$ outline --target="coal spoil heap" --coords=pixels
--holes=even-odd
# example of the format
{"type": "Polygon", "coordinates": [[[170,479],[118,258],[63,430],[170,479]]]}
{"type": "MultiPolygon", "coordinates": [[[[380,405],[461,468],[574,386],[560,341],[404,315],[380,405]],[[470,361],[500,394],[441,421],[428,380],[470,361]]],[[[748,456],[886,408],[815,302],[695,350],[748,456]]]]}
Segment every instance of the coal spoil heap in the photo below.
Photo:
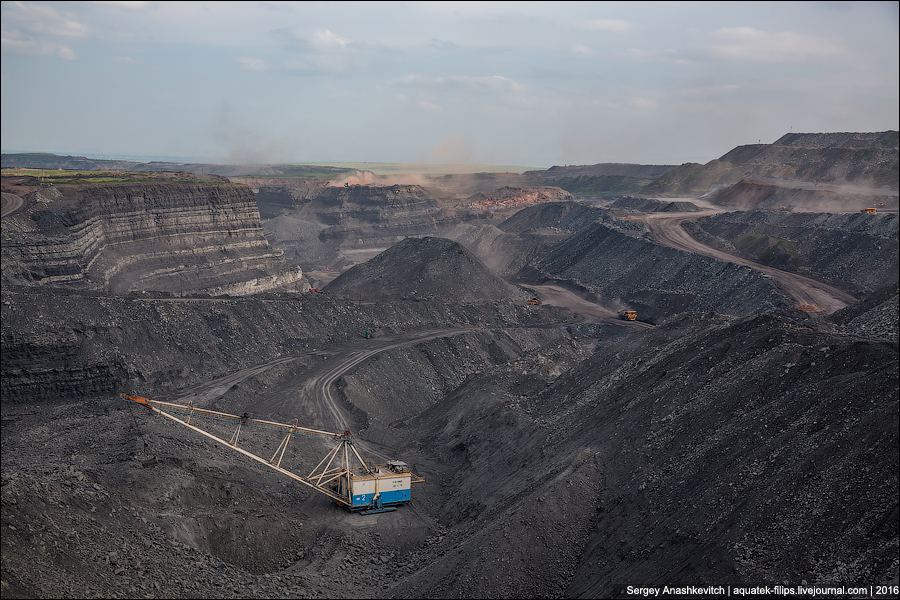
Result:
{"type": "Polygon", "coordinates": [[[458,475],[439,505],[450,532],[444,541],[420,559],[424,568],[398,584],[394,597],[618,597],[615,584],[625,581],[716,582],[807,580],[821,584],[851,580],[889,580],[896,575],[897,343],[830,333],[827,325],[769,315],[735,319],[715,313],[684,313],[646,331],[640,344],[600,344],[591,356],[555,378],[521,378],[521,361],[471,379],[412,422],[458,475]]]}
{"type": "MultiPolygon", "coordinates": [[[[898,337],[896,133],[787,137],[775,145],[741,147],[709,165],[682,165],[662,175],[669,198],[637,198],[632,190],[602,201],[542,202],[525,207],[472,209],[468,193],[502,196],[488,185],[526,185],[507,174],[471,177],[466,191],[402,186],[327,185],[328,181],[263,182],[125,182],[113,189],[9,185],[4,176],[0,473],[2,598],[64,597],[567,598],[635,597],[626,586],[683,589],[713,586],[871,586],[892,591],[898,580],[898,337]],[[418,477],[408,504],[393,510],[351,514],[325,495],[263,465],[275,462],[298,478],[327,463],[330,441],[211,419],[200,410],[350,434],[361,464],[403,460],[418,477]],[[716,206],[716,189],[768,173],[776,190],[753,210],[716,206]],[[192,412],[191,430],[120,397],[120,392],[180,404],[192,412]],[[884,175],[889,180],[875,215],[852,204],[884,175]],[[841,197],[834,214],[799,209],[824,190],[841,197]],[[317,279],[267,278],[292,261],[317,279]],[[619,317],[623,307],[639,313],[635,322],[619,317]]],[[[607,175],[641,181],[647,166],[609,165],[607,175]]],[[[740,193],[769,192],[754,182],[740,193]]],[[[563,181],[543,175],[528,185],[563,181]]]]}
{"type": "Polygon", "coordinates": [[[702,210],[692,202],[684,201],[665,201],[648,198],[625,197],[614,202],[608,206],[612,209],[622,209],[633,210],[643,212],[697,212],[702,210]]]}
{"type": "Polygon", "coordinates": [[[738,146],[719,158],[702,165],[695,163],[686,163],[666,172],[640,191],[645,195],[679,195],[702,194],[714,189],[733,185],[744,179],[775,179],[799,182],[826,182],[832,184],[852,184],[897,190],[898,138],[897,130],[865,134],[834,133],[830,134],[787,134],[772,144],[753,144],[738,146]]]}
{"type": "Polygon", "coordinates": [[[507,300],[527,300],[527,294],[496,276],[477,258],[459,243],[444,238],[424,237],[405,239],[367,262],[353,267],[331,282],[324,290],[330,293],[367,300],[412,299],[424,300],[438,299],[448,302],[474,303],[507,300]]]}
{"type": "Polygon", "coordinates": [[[550,227],[565,231],[572,232],[580,229],[599,219],[604,213],[599,209],[573,202],[561,202],[557,203],[549,203],[528,207],[518,212],[498,226],[503,231],[509,233],[522,233],[527,231],[544,229],[550,227]]]}
{"type": "Polygon", "coordinates": [[[790,306],[790,299],[764,275],[750,268],[694,254],[652,243],[646,224],[640,221],[616,219],[608,216],[597,221],[553,247],[518,274],[519,280],[537,283],[553,280],[564,281],[596,294],[610,303],[619,303],[633,307],[649,319],[657,319],[688,311],[716,310],[736,317],[782,310],[790,306]]]}

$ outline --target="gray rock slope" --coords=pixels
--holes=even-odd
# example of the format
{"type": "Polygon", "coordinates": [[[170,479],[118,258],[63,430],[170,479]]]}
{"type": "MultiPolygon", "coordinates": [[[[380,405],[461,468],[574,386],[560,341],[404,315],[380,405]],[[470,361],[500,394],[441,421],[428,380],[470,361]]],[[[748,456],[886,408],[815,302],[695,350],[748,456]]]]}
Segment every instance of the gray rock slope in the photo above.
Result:
{"type": "Polygon", "coordinates": [[[151,297],[147,295],[116,297],[33,288],[4,289],[2,307],[2,394],[4,402],[29,402],[86,397],[138,389],[166,391],[293,354],[305,353],[349,339],[362,337],[365,331],[386,332],[454,326],[490,327],[544,324],[553,319],[567,320],[566,311],[547,306],[536,310],[521,303],[504,302],[475,304],[403,301],[361,305],[325,295],[311,294],[213,300],[198,298],[151,297]]]}
{"type": "Polygon", "coordinates": [[[523,280],[538,283],[549,280],[564,281],[597,295],[608,305],[629,306],[652,320],[690,310],[714,310],[737,316],[777,311],[791,307],[791,301],[767,277],[749,268],[658,245],[651,241],[645,225],[634,221],[623,221],[607,216],[558,244],[521,271],[519,275],[523,280]]]}
{"type": "Polygon", "coordinates": [[[574,202],[554,202],[532,206],[517,212],[497,225],[470,223],[463,223],[442,232],[442,236],[459,242],[474,254],[494,272],[505,278],[512,279],[523,269],[542,256],[554,245],[567,238],[573,233],[587,226],[604,215],[605,211],[574,202]]]}
{"type": "Polygon", "coordinates": [[[823,213],[792,213],[777,211],[736,211],[705,217],[685,223],[685,228],[703,241],[759,262],[812,277],[844,288],[855,294],[866,295],[897,279],[900,268],[900,254],[898,226],[900,219],[897,214],[823,213]]]}
{"type": "Polygon", "coordinates": [[[384,300],[392,298],[417,299],[433,299],[450,302],[464,302],[477,303],[501,300],[524,301],[528,296],[493,273],[477,258],[461,244],[444,238],[424,237],[403,240],[367,262],[350,268],[326,286],[325,291],[353,298],[368,300],[384,300]]]}
{"type": "Polygon", "coordinates": [[[455,597],[617,597],[623,585],[649,581],[674,585],[806,582],[829,586],[846,581],[895,581],[897,577],[898,351],[896,343],[836,335],[771,315],[732,320],[711,313],[677,317],[647,334],[641,345],[601,346],[593,356],[557,378],[532,378],[530,387],[514,372],[523,365],[516,363],[469,381],[411,422],[441,455],[447,480],[435,507],[447,531],[440,544],[419,553],[420,569],[398,583],[392,596],[455,597]]]}
{"type": "Polygon", "coordinates": [[[665,173],[642,190],[642,194],[687,195],[700,195],[714,188],[732,185],[746,178],[768,178],[805,181],[840,182],[897,189],[898,131],[886,131],[872,134],[791,134],[784,136],[772,144],[755,144],[739,146],[717,159],[705,164],[687,163],[665,173]]]}
{"type": "MultiPolygon", "coordinates": [[[[41,289],[3,290],[3,597],[165,596],[518,597],[608,597],[625,581],[754,585],[803,581],[819,585],[853,581],[890,581],[897,576],[898,345],[865,332],[871,318],[887,324],[895,340],[898,320],[882,309],[896,305],[896,289],[826,321],[796,321],[771,315],[734,319],[715,314],[686,314],[620,342],[602,339],[589,357],[559,327],[539,327],[565,320],[565,313],[508,303],[468,304],[398,302],[363,305],[324,295],[189,301],[155,298],[100,298],[41,289]],[[405,352],[397,349],[344,375],[338,386],[343,403],[362,420],[365,441],[402,440],[402,454],[424,477],[414,504],[381,520],[359,522],[245,460],[234,459],[195,435],[128,411],[109,389],[86,383],[84,365],[121,363],[124,377],[108,381],[151,396],[299,353],[314,363],[316,351],[356,336],[373,323],[386,331],[467,325],[479,330],[455,340],[433,340],[405,352]],[[402,378],[405,403],[384,382],[402,378]]],[[[278,369],[229,389],[221,401],[251,406],[293,375],[278,369]]]]}
{"type": "Polygon", "coordinates": [[[53,197],[32,203],[27,210],[2,220],[2,275],[4,283],[64,286],[126,293],[132,290],[186,291],[203,290],[208,293],[244,294],[262,291],[300,279],[302,272],[284,263],[282,252],[269,245],[262,230],[253,194],[245,185],[225,184],[164,183],[102,184],[60,186],[53,197]]]}

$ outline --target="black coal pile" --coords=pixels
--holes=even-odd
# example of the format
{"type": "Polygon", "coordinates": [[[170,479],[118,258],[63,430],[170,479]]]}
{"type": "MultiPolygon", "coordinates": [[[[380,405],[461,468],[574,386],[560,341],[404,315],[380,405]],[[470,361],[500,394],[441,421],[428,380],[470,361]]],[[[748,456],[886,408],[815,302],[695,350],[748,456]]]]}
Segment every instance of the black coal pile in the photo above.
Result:
{"type": "MultiPolygon", "coordinates": [[[[656,322],[579,322],[568,308],[527,303],[529,295],[495,275],[464,245],[432,236],[435,206],[414,189],[385,189],[380,196],[347,187],[329,191],[331,203],[292,202],[279,209],[279,236],[305,223],[304,242],[336,243],[334,250],[391,248],[337,277],[322,293],[266,293],[243,297],[135,292],[123,295],[4,283],[2,303],[2,479],[0,485],[2,598],[47,597],[591,597],[617,597],[626,585],[876,585],[898,581],[898,429],[898,296],[895,276],[882,281],[849,278],[896,240],[862,228],[858,237],[826,234],[829,215],[753,225],[734,219],[704,230],[711,240],[760,235],[801,249],[807,264],[874,293],[828,317],[781,310],[792,302],[759,271],[657,245],[643,222],[575,203],[534,205],[502,224],[458,232],[505,271],[538,282],[565,283],[610,306],[622,300],[656,322]],[[363,516],[346,512],[329,499],[226,447],[119,398],[119,391],[325,429],[340,421],[366,453],[405,460],[426,480],[413,488],[413,500],[394,512],[363,516]],[[848,244],[849,262],[842,263],[840,245],[848,244]],[[808,257],[819,248],[822,263],[808,257]]],[[[293,442],[286,455],[303,475],[320,459],[313,439],[293,442]]]]}
{"type": "Polygon", "coordinates": [[[715,310],[737,316],[772,312],[790,307],[791,301],[772,281],[754,269],[655,244],[649,238],[649,230],[643,222],[616,219],[607,215],[556,245],[519,273],[520,279],[533,284],[550,280],[565,281],[597,295],[605,305],[626,305],[635,308],[648,319],[659,319],[687,311],[715,310]]]}
{"type": "Polygon", "coordinates": [[[829,319],[838,331],[848,334],[866,338],[874,338],[898,342],[898,320],[900,320],[900,309],[898,309],[898,284],[894,283],[885,287],[863,300],[847,307],[831,315],[829,319]]]}
{"type": "Polygon", "coordinates": [[[495,275],[475,256],[459,243],[443,238],[407,238],[365,263],[352,267],[326,286],[325,291],[339,295],[366,300],[411,299],[477,303],[501,300],[526,301],[529,295],[495,275]]]}
{"type": "Polygon", "coordinates": [[[572,318],[568,311],[551,306],[529,307],[523,303],[503,302],[474,304],[410,300],[361,304],[326,294],[279,294],[242,298],[175,297],[144,294],[120,297],[41,288],[4,288],[2,307],[2,391],[4,404],[80,398],[138,389],[156,393],[193,385],[222,375],[289,356],[318,351],[364,335],[365,330],[387,334],[435,328],[462,327],[539,326],[572,318]]]}
{"type": "Polygon", "coordinates": [[[685,228],[701,241],[753,260],[840,286],[856,294],[865,295],[873,293],[887,283],[896,280],[900,269],[900,247],[897,240],[900,235],[900,216],[895,213],[800,213],[754,210],[729,212],[701,218],[685,224],[685,228]]]}
{"type": "Polygon", "coordinates": [[[526,208],[518,212],[497,226],[506,233],[521,233],[548,228],[552,228],[571,233],[582,229],[607,214],[604,210],[573,202],[560,202],[543,204],[526,208]]]}
{"type": "Polygon", "coordinates": [[[625,197],[612,202],[609,206],[610,209],[627,209],[646,213],[653,212],[697,212],[701,210],[697,205],[692,202],[686,201],[669,201],[650,198],[634,197],[625,197]]]}
{"type": "Polygon", "coordinates": [[[898,573],[898,346],[890,342],[831,333],[827,322],[816,324],[768,315],[734,320],[711,312],[679,316],[648,332],[639,343],[599,346],[594,355],[556,379],[521,376],[521,361],[472,379],[411,423],[440,455],[448,481],[436,506],[447,534],[419,554],[421,569],[397,585],[394,597],[615,597],[626,585],[769,584],[847,585],[851,582],[896,582],[898,573]]]}

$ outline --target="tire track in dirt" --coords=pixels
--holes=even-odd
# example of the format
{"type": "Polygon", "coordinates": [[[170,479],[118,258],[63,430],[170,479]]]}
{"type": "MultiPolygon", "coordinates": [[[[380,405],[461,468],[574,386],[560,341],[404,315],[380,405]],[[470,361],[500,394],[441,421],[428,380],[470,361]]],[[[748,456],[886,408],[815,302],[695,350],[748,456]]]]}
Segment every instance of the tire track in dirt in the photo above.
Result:
{"type": "Polygon", "coordinates": [[[2,202],[0,202],[0,218],[5,217],[19,210],[23,206],[24,202],[22,198],[14,194],[6,192],[2,192],[2,202]]]}
{"type": "Polygon", "coordinates": [[[239,383],[249,378],[260,374],[276,366],[297,360],[301,356],[291,356],[277,359],[269,362],[243,369],[220,378],[194,386],[178,393],[171,401],[162,396],[161,400],[185,404],[194,404],[199,408],[209,408],[209,403],[222,396],[230,389],[239,383]]]}
{"type": "Polygon", "coordinates": [[[604,321],[627,327],[642,328],[653,328],[651,324],[638,321],[625,321],[620,318],[618,312],[602,305],[585,299],[573,292],[557,285],[534,285],[520,284],[520,286],[534,292],[544,304],[567,308],[587,321],[597,323],[604,321]]]}
{"type": "MultiPolygon", "coordinates": [[[[314,399],[319,406],[324,409],[324,416],[329,417],[339,431],[349,430],[350,419],[331,392],[332,385],[338,378],[371,357],[386,351],[402,347],[413,345],[443,337],[449,337],[475,331],[471,328],[443,330],[420,332],[374,348],[354,352],[338,359],[336,363],[326,372],[308,379],[304,385],[304,392],[314,399]]],[[[385,461],[391,459],[358,438],[354,438],[354,442],[367,456],[376,456],[385,461]]]]}
{"type": "MultiPolygon", "coordinates": [[[[377,354],[394,349],[417,344],[442,337],[449,337],[474,331],[474,328],[455,328],[444,330],[433,330],[412,333],[394,338],[382,338],[376,347],[371,347],[371,342],[365,342],[370,346],[360,349],[361,342],[352,342],[348,347],[327,351],[322,350],[301,355],[289,356],[246,368],[178,392],[171,399],[160,398],[167,401],[207,408],[230,389],[241,382],[278,366],[312,356],[321,356],[327,363],[318,366],[304,380],[301,387],[301,397],[309,401],[316,414],[313,423],[299,423],[305,427],[314,427],[339,433],[350,430],[352,419],[332,392],[332,386],[338,378],[377,354]]],[[[291,400],[284,395],[275,393],[248,408],[257,414],[289,413],[291,400]]],[[[391,459],[360,439],[354,436],[354,443],[364,455],[375,456],[385,461],[391,459]]]]}

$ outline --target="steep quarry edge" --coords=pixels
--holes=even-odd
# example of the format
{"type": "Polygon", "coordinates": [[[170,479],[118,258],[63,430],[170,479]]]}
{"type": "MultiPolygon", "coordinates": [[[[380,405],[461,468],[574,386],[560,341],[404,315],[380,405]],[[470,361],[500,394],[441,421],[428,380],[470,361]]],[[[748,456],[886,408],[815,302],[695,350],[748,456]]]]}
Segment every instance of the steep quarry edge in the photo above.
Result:
{"type": "Polygon", "coordinates": [[[797,213],[774,211],[751,210],[730,212],[700,218],[683,224],[684,228],[702,242],[756,262],[817,279],[861,296],[866,295],[897,279],[900,268],[900,215],[887,213],[870,214],[858,213],[797,213]]]}
{"type": "Polygon", "coordinates": [[[361,338],[366,330],[379,334],[429,328],[529,326],[571,320],[570,312],[553,307],[530,307],[520,303],[498,302],[476,305],[459,303],[403,301],[363,304],[322,294],[286,294],[263,297],[221,299],[94,296],[76,293],[64,294],[41,288],[26,287],[4,290],[2,305],[2,391],[4,402],[29,402],[131,392],[136,388],[157,394],[288,356],[308,354],[325,345],[361,338]]]}
{"type": "Polygon", "coordinates": [[[34,202],[25,210],[2,220],[3,248],[3,282],[9,285],[51,285],[125,293],[132,290],[152,290],[182,293],[196,291],[212,294],[240,294],[253,293],[299,282],[303,271],[286,264],[280,251],[271,247],[263,234],[253,194],[246,186],[230,184],[207,185],[165,182],[141,184],[95,184],[54,188],[50,201],[34,202]]]}
{"type": "Polygon", "coordinates": [[[656,244],[650,238],[646,225],[636,221],[622,220],[606,215],[553,247],[517,274],[517,282],[538,284],[550,281],[593,294],[602,305],[617,309],[631,308],[652,322],[685,311],[713,310],[737,316],[792,310],[793,302],[770,278],[750,268],[656,244]]]}

